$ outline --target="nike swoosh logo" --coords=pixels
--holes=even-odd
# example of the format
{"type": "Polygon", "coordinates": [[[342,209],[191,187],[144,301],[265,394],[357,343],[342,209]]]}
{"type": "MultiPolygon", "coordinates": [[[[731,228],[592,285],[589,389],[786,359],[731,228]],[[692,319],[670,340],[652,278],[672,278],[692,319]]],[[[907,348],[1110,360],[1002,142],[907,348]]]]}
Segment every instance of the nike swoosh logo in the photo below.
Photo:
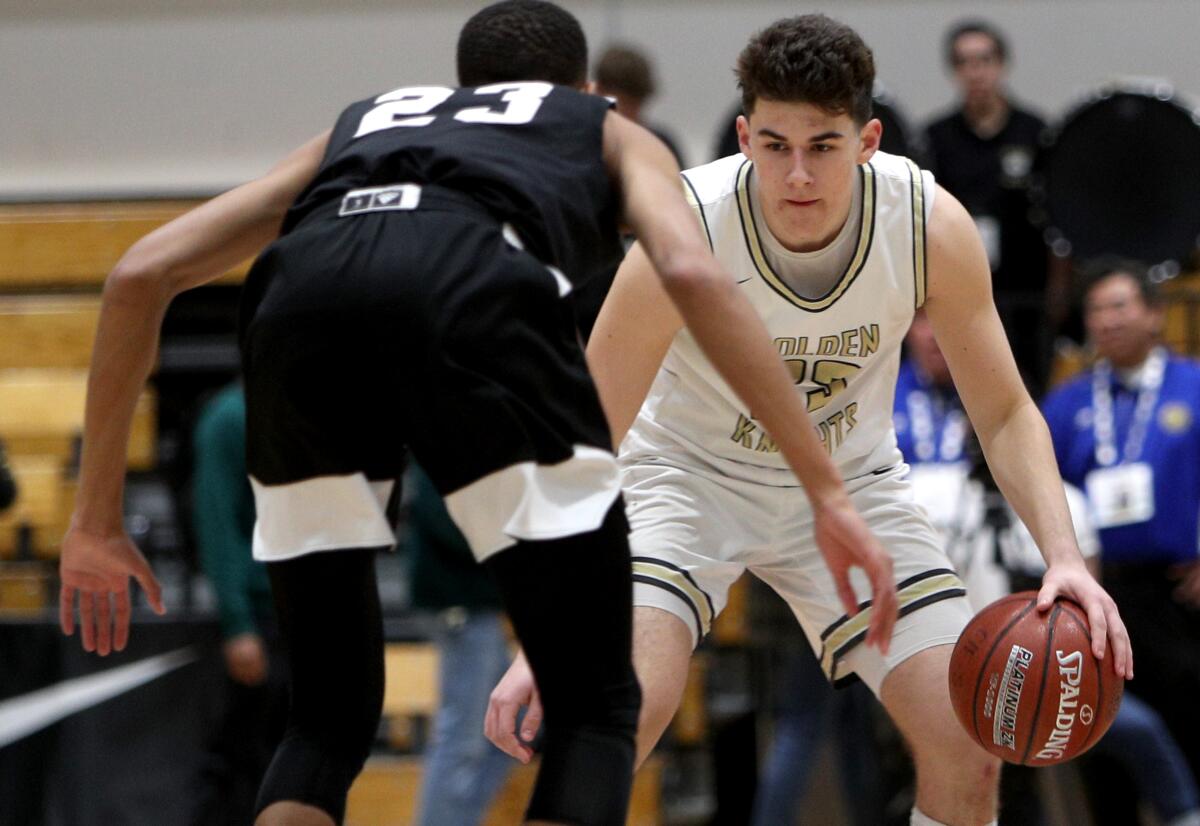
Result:
{"type": "Polygon", "coordinates": [[[750,276],[736,281],[737,284],[741,284],[746,282],[750,280],[752,280],[753,276],[750,276]]]}
{"type": "Polygon", "coordinates": [[[93,707],[171,672],[198,659],[198,654],[193,646],[187,646],[176,650],[98,673],[64,681],[52,686],[0,702],[0,748],[10,744],[78,712],[93,707]]]}

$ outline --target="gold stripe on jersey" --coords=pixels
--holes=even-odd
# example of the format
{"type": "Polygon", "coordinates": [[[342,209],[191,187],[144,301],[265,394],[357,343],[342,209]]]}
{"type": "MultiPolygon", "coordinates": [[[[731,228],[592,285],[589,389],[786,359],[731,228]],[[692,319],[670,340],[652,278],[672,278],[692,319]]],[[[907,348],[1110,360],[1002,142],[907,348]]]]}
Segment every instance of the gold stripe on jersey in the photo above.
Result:
{"type": "Polygon", "coordinates": [[[703,638],[709,633],[714,616],[713,606],[709,598],[694,582],[687,574],[668,563],[643,557],[634,557],[632,564],[634,579],[649,579],[669,587],[667,589],[687,598],[699,623],[699,637],[703,638]]]}
{"type": "Polygon", "coordinates": [[[683,183],[683,188],[686,201],[697,212],[703,228],[711,251],[713,248],[713,242],[706,215],[703,207],[699,200],[698,195],[692,183],[685,173],[681,173],[680,177],[683,183]]]}
{"type": "Polygon", "coordinates": [[[747,159],[739,169],[737,179],[737,195],[743,231],[749,253],[761,277],[780,295],[794,305],[808,312],[818,312],[831,306],[851,285],[867,261],[874,235],[875,215],[875,170],[869,163],[859,167],[860,179],[862,183],[862,199],[860,217],[860,230],[857,248],[843,275],[827,294],[817,299],[807,299],[795,293],[771,267],[762,250],[759,231],[755,221],[750,199],[750,180],[753,170],[753,163],[747,159]]]}
{"type": "Polygon", "coordinates": [[[915,309],[921,308],[925,302],[927,285],[926,240],[926,201],[924,189],[924,179],[920,169],[912,160],[905,158],[910,173],[912,200],[913,240],[913,268],[915,280],[915,309]]]}
{"type": "MultiPolygon", "coordinates": [[[[954,572],[948,569],[938,569],[923,573],[898,584],[897,593],[899,608],[898,615],[902,617],[922,607],[948,598],[965,596],[966,590],[964,584],[954,572]]],[[[838,666],[845,655],[865,639],[871,617],[871,609],[868,604],[853,617],[843,616],[826,630],[822,636],[821,665],[827,677],[832,681],[837,681],[840,676],[837,672],[838,666]]]]}

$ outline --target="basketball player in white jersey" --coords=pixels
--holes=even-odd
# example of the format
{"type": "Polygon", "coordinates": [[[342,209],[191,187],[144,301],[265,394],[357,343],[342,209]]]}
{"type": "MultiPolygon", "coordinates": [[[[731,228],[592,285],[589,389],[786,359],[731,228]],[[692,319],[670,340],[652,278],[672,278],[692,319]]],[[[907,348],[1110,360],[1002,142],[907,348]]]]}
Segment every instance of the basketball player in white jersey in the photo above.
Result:
{"type": "MultiPolygon", "coordinates": [[[[782,20],[756,36],[740,56],[737,68],[746,116],[737,121],[742,154],[684,173],[685,188],[714,252],[766,323],[857,508],[892,557],[901,613],[887,649],[862,645],[872,608],[847,616],[834,581],[815,547],[811,512],[771,438],[706,361],[658,282],[646,253],[635,246],[622,265],[592,337],[588,355],[621,453],[635,578],[635,662],[644,697],[639,728],[639,759],[644,759],[676,711],[693,649],[724,604],[728,588],[746,568],[774,587],[792,606],[830,680],[863,679],[878,696],[910,744],[918,773],[913,824],[986,824],[996,819],[998,762],[973,743],[955,720],[948,695],[947,670],[953,643],[972,614],[962,585],[912,496],[890,421],[901,341],[917,307],[925,307],[967,410],[1002,489],[1036,539],[1048,565],[1038,602],[1044,611],[1059,594],[1082,603],[1092,623],[1094,653],[1112,657],[1118,675],[1133,676],[1129,640],[1114,603],[1089,574],[1079,553],[1045,424],[1019,378],[992,301],[987,260],[972,222],[960,204],[907,159],[877,152],[882,126],[869,116],[874,70],[871,52],[852,30],[821,15],[782,20]]],[[[521,760],[531,756],[513,726],[517,705],[535,701],[520,737],[537,729],[536,691],[520,660],[494,691],[487,727],[492,741],[521,760]]],[[[865,581],[854,576],[852,601],[870,597],[865,581]]]]}

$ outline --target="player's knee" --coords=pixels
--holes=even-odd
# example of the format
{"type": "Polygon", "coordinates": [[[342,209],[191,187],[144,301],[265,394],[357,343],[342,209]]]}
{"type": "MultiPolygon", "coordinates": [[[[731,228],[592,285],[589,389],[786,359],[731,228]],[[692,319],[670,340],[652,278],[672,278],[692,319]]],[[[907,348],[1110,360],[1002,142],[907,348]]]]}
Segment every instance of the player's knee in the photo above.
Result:
{"type": "Polygon", "coordinates": [[[917,759],[918,783],[949,787],[960,790],[976,790],[982,791],[994,790],[998,785],[1002,761],[988,753],[968,738],[948,737],[938,739],[938,743],[926,745],[917,759]]]}
{"type": "Polygon", "coordinates": [[[304,686],[295,686],[287,730],[263,782],[258,799],[258,811],[276,802],[288,800],[310,804],[323,810],[340,823],[349,789],[369,757],[380,724],[384,681],[382,663],[371,661],[354,675],[334,674],[327,680],[308,680],[304,686]]]}
{"type": "Polygon", "coordinates": [[[556,727],[564,729],[584,729],[632,737],[636,731],[642,703],[642,691],[631,666],[627,671],[606,685],[592,686],[584,690],[566,693],[563,697],[550,698],[544,697],[547,727],[556,727]]]}

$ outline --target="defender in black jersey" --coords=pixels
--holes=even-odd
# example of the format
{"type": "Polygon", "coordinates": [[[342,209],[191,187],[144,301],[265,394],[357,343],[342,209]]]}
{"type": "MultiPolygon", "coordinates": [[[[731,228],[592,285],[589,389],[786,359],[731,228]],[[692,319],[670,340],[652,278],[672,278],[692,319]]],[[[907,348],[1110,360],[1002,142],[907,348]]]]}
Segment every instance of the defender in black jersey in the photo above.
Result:
{"type": "Polygon", "coordinates": [[[241,330],[248,409],[248,465],[258,513],[253,552],[268,565],[293,680],[289,728],[260,792],[258,825],[340,822],[348,788],[364,763],[378,724],[383,689],[382,632],[372,557],[395,539],[384,513],[408,449],[428,471],[476,555],[494,573],[540,690],[545,716],[544,758],[527,816],[534,822],[623,824],[631,781],[640,693],[631,663],[631,578],[626,529],[609,429],[582,354],[569,298],[574,288],[616,263],[618,215],[636,231],[672,300],[722,374],[754,410],[805,484],[838,570],[862,564],[876,584],[874,632],[885,639],[896,609],[888,559],[852,508],[760,321],[715,261],[679,189],[676,166],[660,142],[582,91],[587,45],[573,16],[541,0],[507,0],[478,12],[463,29],[457,50],[461,88],[407,87],[349,106],[332,131],[311,141],[262,178],[220,196],[145,237],[128,252],[107,280],[89,389],[78,505],[61,553],[63,631],[74,632],[76,594],[84,648],[102,653],[125,646],[129,621],[128,577],[136,577],[161,612],[159,585],[120,525],[124,454],[134,402],[152,366],[159,320],[173,294],[216,277],[249,255],[262,252],[246,282],[241,330]]]}

